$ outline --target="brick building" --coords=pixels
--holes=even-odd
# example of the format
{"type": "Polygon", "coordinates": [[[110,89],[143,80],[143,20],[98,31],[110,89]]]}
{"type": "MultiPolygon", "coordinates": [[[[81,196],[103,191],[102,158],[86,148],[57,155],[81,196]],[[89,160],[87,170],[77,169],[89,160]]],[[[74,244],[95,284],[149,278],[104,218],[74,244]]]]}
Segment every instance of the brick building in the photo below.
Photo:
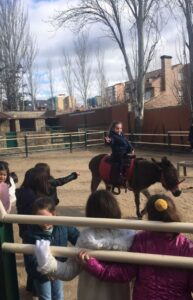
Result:
{"type": "Polygon", "coordinates": [[[106,96],[106,100],[107,104],[114,104],[121,103],[125,102],[125,83],[117,83],[116,85],[110,86],[105,89],[106,96]]]}
{"type": "MultiPolygon", "coordinates": [[[[188,79],[188,65],[177,64],[172,66],[172,57],[164,55],[165,56],[161,56],[161,68],[147,73],[145,79],[145,109],[160,108],[162,107],[175,106],[182,104],[188,104],[188,92],[187,88],[188,84],[187,85],[188,79]]],[[[130,86],[129,82],[126,82],[126,89],[125,87],[126,94],[126,98],[128,102],[130,101],[129,94],[130,86]]]]}

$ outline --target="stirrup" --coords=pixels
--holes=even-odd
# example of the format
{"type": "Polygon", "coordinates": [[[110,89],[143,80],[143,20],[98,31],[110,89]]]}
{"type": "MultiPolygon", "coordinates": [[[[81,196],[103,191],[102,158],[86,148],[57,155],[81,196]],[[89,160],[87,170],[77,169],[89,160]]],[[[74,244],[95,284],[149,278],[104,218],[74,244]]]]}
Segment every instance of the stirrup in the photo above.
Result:
{"type": "Polygon", "coordinates": [[[112,186],[112,193],[115,195],[119,195],[121,192],[120,187],[116,186],[112,186]],[[115,189],[119,190],[116,192],[115,189]]]}

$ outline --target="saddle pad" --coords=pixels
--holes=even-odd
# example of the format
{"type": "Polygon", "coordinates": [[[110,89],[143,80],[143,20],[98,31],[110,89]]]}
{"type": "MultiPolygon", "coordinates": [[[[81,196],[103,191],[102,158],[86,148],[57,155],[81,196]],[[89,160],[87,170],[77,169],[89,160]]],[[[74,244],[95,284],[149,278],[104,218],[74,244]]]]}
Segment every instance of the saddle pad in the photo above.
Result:
{"type": "MultiPolygon", "coordinates": [[[[102,159],[99,166],[99,172],[100,176],[105,182],[110,183],[110,178],[112,166],[109,159],[110,157],[111,156],[107,155],[102,158],[102,159]]],[[[136,158],[132,158],[129,166],[126,170],[126,176],[128,180],[128,183],[131,179],[133,174],[135,159],[136,158]]]]}

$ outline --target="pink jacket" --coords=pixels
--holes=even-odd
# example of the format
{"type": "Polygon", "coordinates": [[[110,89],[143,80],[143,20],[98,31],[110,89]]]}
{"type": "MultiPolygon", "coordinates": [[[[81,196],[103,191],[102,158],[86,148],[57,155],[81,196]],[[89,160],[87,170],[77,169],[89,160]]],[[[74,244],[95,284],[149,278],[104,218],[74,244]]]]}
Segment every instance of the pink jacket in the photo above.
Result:
{"type": "MultiPolygon", "coordinates": [[[[87,271],[99,278],[97,279],[115,282],[125,282],[129,281],[133,278],[136,278],[133,294],[133,300],[188,300],[192,299],[191,294],[193,291],[193,270],[178,269],[162,267],[157,267],[123,264],[112,264],[100,262],[93,258],[90,258],[86,267],[87,271]]],[[[180,234],[173,238],[171,234],[166,233],[148,232],[140,232],[135,237],[131,251],[136,252],[180,256],[193,257],[193,243],[184,236],[180,234]]]]}
{"type": "Polygon", "coordinates": [[[9,188],[8,184],[7,184],[3,182],[1,182],[0,185],[0,200],[2,203],[6,211],[6,212],[10,212],[11,208],[11,204],[9,196],[9,188]]]}

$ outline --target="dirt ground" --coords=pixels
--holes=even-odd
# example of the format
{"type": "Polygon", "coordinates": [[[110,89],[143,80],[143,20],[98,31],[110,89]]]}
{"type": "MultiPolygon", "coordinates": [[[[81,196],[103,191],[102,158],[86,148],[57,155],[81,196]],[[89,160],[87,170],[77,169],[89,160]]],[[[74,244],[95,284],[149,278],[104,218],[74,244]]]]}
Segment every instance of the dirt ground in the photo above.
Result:
{"type": "MultiPolygon", "coordinates": [[[[97,153],[104,153],[104,148],[103,150],[93,151],[77,151],[71,154],[66,152],[57,152],[39,153],[31,155],[29,158],[16,157],[6,158],[2,157],[1,159],[7,160],[10,165],[10,169],[18,174],[19,180],[18,186],[21,184],[26,170],[32,167],[38,162],[45,162],[49,164],[51,168],[51,173],[55,178],[65,176],[73,171],[80,172],[80,177],[76,180],[62,187],[58,188],[58,194],[60,199],[60,203],[57,211],[58,215],[75,216],[84,216],[85,203],[86,203],[90,190],[90,183],[91,177],[88,168],[89,160],[97,153]]],[[[175,202],[181,214],[183,222],[191,222],[193,214],[193,170],[188,169],[188,175],[185,181],[181,185],[183,192],[179,198],[175,198],[175,202]]],[[[124,218],[135,218],[135,207],[133,194],[130,192],[126,193],[123,191],[117,198],[121,208],[122,212],[124,218]]],[[[170,160],[175,164],[179,161],[184,160],[193,160],[193,154],[189,153],[185,154],[181,153],[170,155],[166,153],[151,152],[136,150],[137,157],[138,156],[150,159],[152,157],[159,159],[163,156],[167,155],[170,160]]],[[[25,291],[26,274],[23,265],[23,259],[22,255],[17,255],[17,264],[20,293],[20,300],[28,300],[33,298],[25,291]]],[[[77,279],[75,279],[64,284],[65,294],[65,300],[76,300],[76,293],[77,279]]],[[[156,184],[150,187],[150,193],[160,193],[164,191],[161,184],[156,184]]],[[[15,242],[20,242],[18,235],[18,226],[14,225],[15,242]]],[[[141,207],[144,207],[145,200],[144,196],[141,196],[141,207]]],[[[15,212],[15,207],[13,207],[12,212],[15,212]]],[[[102,189],[103,184],[99,185],[102,189]]],[[[167,195],[171,195],[169,191],[167,195]]]]}

